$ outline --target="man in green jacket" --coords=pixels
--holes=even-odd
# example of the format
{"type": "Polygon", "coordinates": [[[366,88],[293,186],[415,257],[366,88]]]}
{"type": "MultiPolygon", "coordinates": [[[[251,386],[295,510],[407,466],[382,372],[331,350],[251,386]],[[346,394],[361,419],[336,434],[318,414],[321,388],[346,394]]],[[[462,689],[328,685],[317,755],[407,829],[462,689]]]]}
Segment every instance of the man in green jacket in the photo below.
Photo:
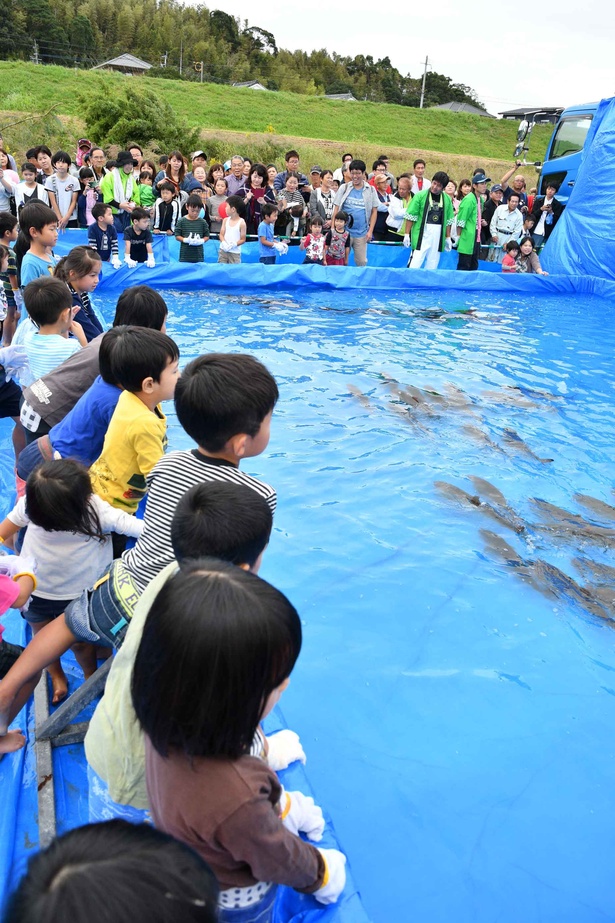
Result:
{"type": "Polygon", "coordinates": [[[114,217],[114,225],[119,235],[130,224],[132,210],[140,204],[139,190],[138,185],[133,175],[133,169],[136,163],[130,151],[119,151],[116,160],[116,166],[103,177],[100,186],[100,191],[103,197],[103,202],[111,206],[114,217]]]}
{"type": "Polygon", "coordinates": [[[457,215],[457,227],[461,228],[457,248],[459,256],[457,269],[464,271],[478,270],[478,261],[482,223],[482,211],[487,185],[491,180],[481,173],[476,173],[472,179],[472,192],[465,196],[460,203],[457,215]]]}
{"type": "Polygon", "coordinates": [[[455,217],[451,199],[443,190],[450,180],[446,172],[440,171],[433,176],[430,188],[415,194],[406,209],[404,227],[404,246],[409,247],[412,243],[413,253],[409,264],[410,268],[420,269],[424,262],[427,269],[437,269],[442,250],[451,250],[452,244],[450,236],[455,217]],[[411,234],[407,233],[409,222],[412,226],[411,234]]]}

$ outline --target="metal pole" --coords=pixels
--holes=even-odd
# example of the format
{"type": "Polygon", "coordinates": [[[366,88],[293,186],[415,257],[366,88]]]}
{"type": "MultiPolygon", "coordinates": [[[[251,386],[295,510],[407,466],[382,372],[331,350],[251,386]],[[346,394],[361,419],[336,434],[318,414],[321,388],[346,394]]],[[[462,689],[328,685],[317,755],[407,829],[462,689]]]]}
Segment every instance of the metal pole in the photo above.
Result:
{"type": "Polygon", "coordinates": [[[422,85],[421,95],[420,100],[420,104],[419,108],[423,108],[425,89],[426,79],[428,64],[428,57],[427,55],[424,64],[424,71],[422,85]]]}

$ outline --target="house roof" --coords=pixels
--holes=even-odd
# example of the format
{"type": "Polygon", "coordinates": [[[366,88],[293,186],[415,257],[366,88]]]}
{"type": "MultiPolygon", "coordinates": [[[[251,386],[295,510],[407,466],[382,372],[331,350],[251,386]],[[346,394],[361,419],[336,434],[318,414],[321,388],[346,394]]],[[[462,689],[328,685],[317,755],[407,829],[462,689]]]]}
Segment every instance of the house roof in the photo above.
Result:
{"type": "Polygon", "coordinates": [[[334,94],[325,94],[325,98],[334,100],[351,101],[357,101],[353,94],[349,92],[334,94]]]}
{"type": "Polygon", "coordinates": [[[136,70],[148,70],[154,66],[146,62],[129,53],[126,53],[95,66],[91,69],[99,69],[107,67],[112,67],[136,70]]]}
{"type": "Polygon", "coordinates": [[[498,114],[504,117],[511,117],[520,118],[524,117],[528,114],[539,113],[543,113],[547,115],[555,115],[560,113],[563,107],[540,107],[535,106],[531,107],[521,107],[500,112],[498,114]]]}
{"type": "Polygon", "coordinates": [[[478,115],[484,117],[497,118],[486,111],[470,104],[452,101],[448,103],[435,106],[430,108],[445,109],[456,112],[462,112],[468,114],[478,115]]]}
{"type": "Polygon", "coordinates": [[[251,88],[268,91],[268,88],[263,85],[257,80],[250,80],[252,81],[239,82],[235,82],[231,84],[234,87],[247,88],[251,88]]]}

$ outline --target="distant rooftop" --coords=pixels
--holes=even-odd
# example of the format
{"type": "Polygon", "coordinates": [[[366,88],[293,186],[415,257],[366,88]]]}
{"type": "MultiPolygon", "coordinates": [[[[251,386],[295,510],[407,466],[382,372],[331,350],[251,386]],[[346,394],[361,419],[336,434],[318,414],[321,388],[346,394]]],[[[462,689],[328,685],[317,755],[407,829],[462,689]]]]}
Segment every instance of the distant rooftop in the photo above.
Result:
{"type": "Polygon", "coordinates": [[[258,81],[253,80],[249,81],[243,82],[235,82],[231,84],[233,87],[246,88],[252,88],[250,89],[269,91],[268,88],[263,85],[258,81]]]}
{"type": "Polygon", "coordinates": [[[357,101],[353,94],[349,92],[344,93],[334,94],[325,94],[325,98],[333,100],[344,101],[357,101]]]}
{"type": "Polygon", "coordinates": [[[429,108],[446,109],[455,112],[460,112],[468,114],[478,115],[484,117],[496,119],[497,118],[484,110],[470,104],[452,101],[448,103],[435,106],[429,108]]]}
{"type": "Polygon", "coordinates": [[[150,69],[154,66],[142,60],[131,54],[126,53],[95,66],[91,69],[113,69],[123,71],[145,71],[150,69]]]}

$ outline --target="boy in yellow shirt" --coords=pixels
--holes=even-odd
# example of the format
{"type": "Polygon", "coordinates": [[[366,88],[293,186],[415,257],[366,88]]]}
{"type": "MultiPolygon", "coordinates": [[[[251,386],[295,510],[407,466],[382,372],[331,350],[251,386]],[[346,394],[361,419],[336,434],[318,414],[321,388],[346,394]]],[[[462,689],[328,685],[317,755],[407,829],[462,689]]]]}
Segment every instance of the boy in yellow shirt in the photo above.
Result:
{"type": "MultiPolygon", "coordinates": [[[[129,513],[135,513],[146,491],[146,476],[162,456],[166,446],[166,418],[159,406],[160,401],[172,399],[179,374],[179,349],[172,339],[159,331],[134,328],[133,334],[143,345],[141,362],[133,362],[131,376],[122,378],[124,388],[110,422],[105,438],[101,455],[90,469],[93,491],[110,504],[129,513]]],[[[114,546],[115,557],[124,549],[119,546],[126,541],[124,536],[118,536],[114,546]]]]}

